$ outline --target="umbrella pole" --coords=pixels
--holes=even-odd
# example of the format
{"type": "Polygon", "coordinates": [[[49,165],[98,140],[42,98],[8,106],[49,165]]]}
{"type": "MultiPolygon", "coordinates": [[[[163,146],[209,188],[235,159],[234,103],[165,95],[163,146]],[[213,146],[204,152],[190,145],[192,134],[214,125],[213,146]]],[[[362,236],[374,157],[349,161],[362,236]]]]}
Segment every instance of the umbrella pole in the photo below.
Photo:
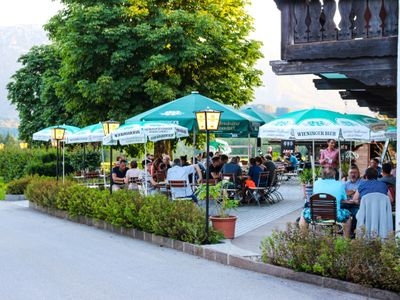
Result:
{"type": "Polygon", "coordinates": [[[63,170],[63,176],[62,181],[63,179],[63,183],[64,185],[65,177],[65,143],[66,142],[62,143],[62,149],[63,161],[62,163],[63,167],[62,172],[63,170]]]}
{"type": "MultiPolygon", "coordinates": [[[[193,126],[193,153],[192,164],[195,165],[196,161],[195,163],[196,151],[196,133],[195,126],[193,126]]],[[[192,175],[192,183],[195,183],[195,172],[193,172],[192,175]]]]}
{"type": "Polygon", "coordinates": [[[248,162],[250,162],[251,154],[250,139],[250,133],[248,133],[248,162]]]}
{"type": "Polygon", "coordinates": [[[101,146],[102,163],[103,168],[104,184],[104,188],[106,185],[106,174],[104,165],[105,159],[103,144],[101,146]]]}
{"type": "Polygon", "coordinates": [[[147,197],[147,187],[148,189],[147,174],[148,176],[147,167],[147,140],[146,140],[144,144],[145,156],[144,160],[145,162],[144,170],[145,174],[145,194],[147,197]]]}
{"type": "Polygon", "coordinates": [[[312,167],[313,183],[315,183],[315,142],[316,141],[312,140],[312,154],[311,159],[312,167]]]}
{"type": "Polygon", "coordinates": [[[339,155],[339,180],[341,180],[342,176],[342,168],[341,153],[341,147],[340,138],[338,139],[339,155]]]}

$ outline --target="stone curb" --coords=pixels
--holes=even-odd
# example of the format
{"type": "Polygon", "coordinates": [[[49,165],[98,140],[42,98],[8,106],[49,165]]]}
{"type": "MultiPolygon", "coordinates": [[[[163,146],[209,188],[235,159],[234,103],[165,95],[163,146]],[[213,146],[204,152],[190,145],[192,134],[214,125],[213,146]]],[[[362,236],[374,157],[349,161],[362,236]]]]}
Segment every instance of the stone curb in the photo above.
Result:
{"type": "Polygon", "coordinates": [[[387,300],[396,300],[400,299],[400,293],[391,292],[389,291],[366,287],[358,284],[301,272],[297,272],[290,269],[260,262],[208,248],[180,241],[131,228],[126,228],[118,227],[100,220],[86,217],[71,217],[64,211],[41,207],[29,201],[29,207],[40,212],[53,216],[78,223],[96,227],[97,228],[132,238],[152,243],[159,246],[173,249],[219,263],[255,272],[282,278],[346,292],[356,294],[363,296],[387,300]]]}
{"type": "Polygon", "coordinates": [[[7,194],[6,193],[4,201],[5,200],[6,201],[22,201],[27,200],[24,195],[25,194],[19,194],[15,195],[11,194],[7,194]]]}

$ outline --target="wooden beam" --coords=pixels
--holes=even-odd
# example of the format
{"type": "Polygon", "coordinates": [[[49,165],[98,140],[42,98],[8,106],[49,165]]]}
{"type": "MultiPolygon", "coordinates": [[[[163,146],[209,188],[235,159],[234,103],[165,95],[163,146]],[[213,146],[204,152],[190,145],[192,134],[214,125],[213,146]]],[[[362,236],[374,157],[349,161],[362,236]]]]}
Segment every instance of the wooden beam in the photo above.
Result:
{"type": "MultiPolygon", "coordinates": [[[[355,58],[364,57],[378,57],[393,56],[397,55],[397,39],[396,35],[391,37],[385,37],[361,39],[327,41],[296,44],[289,44],[286,46],[286,50],[282,59],[287,61],[306,60],[329,59],[355,58]]],[[[281,27],[285,29],[289,27],[281,27]]],[[[288,31],[286,29],[282,31],[288,31]]]]}
{"type": "Polygon", "coordinates": [[[352,79],[315,79],[313,80],[315,87],[319,90],[339,90],[358,89],[366,89],[367,87],[366,85],[356,80],[352,79]]]}
{"type": "Polygon", "coordinates": [[[309,74],[332,73],[339,73],[344,74],[349,78],[358,80],[367,85],[395,86],[397,84],[396,79],[396,61],[397,57],[385,57],[383,58],[365,58],[343,59],[333,59],[309,61],[294,61],[290,62],[286,61],[271,61],[270,64],[275,74],[280,75],[294,75],[309,74]]]}

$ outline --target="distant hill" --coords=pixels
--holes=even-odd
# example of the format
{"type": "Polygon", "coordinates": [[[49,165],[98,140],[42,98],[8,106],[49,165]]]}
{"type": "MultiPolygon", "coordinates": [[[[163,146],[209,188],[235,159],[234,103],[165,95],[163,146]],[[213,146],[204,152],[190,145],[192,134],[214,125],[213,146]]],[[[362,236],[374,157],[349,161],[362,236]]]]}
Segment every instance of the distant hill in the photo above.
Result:
{"type": "Polygon", "coordinates": [[[7,99],[7,93],[6,86],[9,82],[11,77],[20,66],[17,61],[20,56],[28,51],[33,46],[48,43],[48,40],[45,32],[41,26],[37,25],[20,25],[22,26],[0,27],[0,104],[0,121],[2,118],[11,119],[17,119],[18,115],[14,107],[12,107],[7,99]]]}

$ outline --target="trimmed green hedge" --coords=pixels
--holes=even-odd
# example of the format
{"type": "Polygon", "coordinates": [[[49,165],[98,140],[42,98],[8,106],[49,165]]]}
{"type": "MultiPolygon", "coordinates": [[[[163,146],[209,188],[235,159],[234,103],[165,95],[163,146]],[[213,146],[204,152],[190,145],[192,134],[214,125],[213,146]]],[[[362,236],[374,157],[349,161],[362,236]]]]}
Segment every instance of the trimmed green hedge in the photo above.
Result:
{"type": "Polygon", "coordinates": [[[17,179],[10,181],[7,185],[6,193],[8,194],[15,195],[19,195],[24,194],[26,189],[28,185],[32,179],[32,177],[22,177],[24,178],[17,179]]]}
{"type": "Polygon", "coordinates": [[[344,238],[340,236],[334,236],[327,232],[317,232],[309,230],[308,232],[302,232],[297,226],[289,224],[286,231],[274,232],[272,236],[265,239],[261,245],[263,262],[291,268],[297,271],[306,272],[339,279],[377,288],[400,292],[400,239],[392,237],[385,240],[378,238],[369,238],[364,234],[352,240],[344,238]]]}
{"type": "MultiPolygon", "coordinates": [[[[35,178],[27,187],[25,195],[27,199],[41,206],[67,211],[70,216],[84,216],[101,220],[119,227],[133,228],[187,242],[202,245],[205,241],[205,216],[204,211],[191,202],[185,201],[169,201],[164,195],[158,194],[145,197],[136,192],[124,190],[115,192],[111,195],[105,190],[91,189],[68,182],[63,185],[58,183],[54,180],[35,178]]],[[[223,239],[223,235],[210,227],[209,242],[216,243],[223,239]]]]}

